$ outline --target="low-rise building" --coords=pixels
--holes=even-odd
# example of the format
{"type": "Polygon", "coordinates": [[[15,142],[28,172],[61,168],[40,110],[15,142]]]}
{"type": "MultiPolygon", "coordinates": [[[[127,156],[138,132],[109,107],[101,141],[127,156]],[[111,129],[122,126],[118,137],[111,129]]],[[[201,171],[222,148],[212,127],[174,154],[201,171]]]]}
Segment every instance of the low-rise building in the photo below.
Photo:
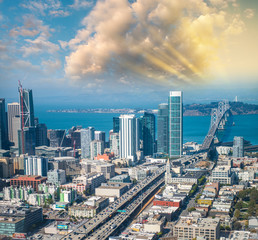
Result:
{"type": "Polygon", "coordinates": [[[121,197],[124,193],[128,191],[131,185],[132,184],[122,183],[101,183],[103,184],[99,187],[95,189],[95,194],[96,196],[109,197],[117,197],[117,198],[121,197]]]}
{"type": "Polygon", "coordinates": [[[13,186],[19,187],[20,186],[29,186],[33,187],[35,191],[38,191],[38,185],[47,181],[47,179],[46,177],[36,176],[26,176],[28,175],[22,176],[18,175],[10,179],[10,185],[13,186]]]}
{"type": "Polygon", "coordinates": [[[118,175],[110,179],[109,182],[113,182],[114,184],[114,182],[119,183],[130,183],[131,181],[129,175],[125,174],[121,174],[123,175],[118,175]]]}
{"type": "Polygon", "coordinates": [[[71,216],[80,217],[84,217],[89,218],[93,217],[97,214],[102,210],[108,206],[109,202],[108,198],[105,198],[93,196],[94,197],[90,197],[87,201],[82,203],[82,204],[69,207],[68,212],[69,215],[71,216]]]}
{"type": "Polygon", "coordinates": [[[204,237],[207,239],[211,240],[215,240],[219,238],[220,236],[220,220],[217,218],[212,219],[210,218],[203,218],[185,217],[181,217],[179,221],[176,224],[173,229],[174,236],[178,236],[178,239],[191,240],[194,238],[200,237],[204,237]]]}
{"type": "Polygon", "coordinates": [[[160,198],[159,198],[155,198],[153,202],[153,205],[156,206],[165,206],[176,207],[180,207],[182,205],[182,201],[177,199],[160,198]]]}
{"type": "Polygon", "coordinates": [[[234,175],[235,174],[231,173],[231,167],[229,166],[217,166],[212,172],[211,176],[209,178],[210,182],[219,182],[221,184],[227,184],[231,185],[233,183],[234,179],[234,175]]]}

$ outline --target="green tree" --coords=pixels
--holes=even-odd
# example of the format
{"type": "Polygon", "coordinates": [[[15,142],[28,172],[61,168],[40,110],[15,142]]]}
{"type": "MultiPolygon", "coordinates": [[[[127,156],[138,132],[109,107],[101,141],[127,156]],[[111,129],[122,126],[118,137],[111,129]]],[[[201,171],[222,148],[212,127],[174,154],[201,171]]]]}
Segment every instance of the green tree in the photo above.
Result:
{"type": "Polygon", "coordinates": [[[249,216],[255,216],[256,210],[256,205],[254,200],[251,200],[249,203],[248,209],[247,213],[248,211],[249,216]]]}
{"type": "Polygon", "coordinates": [[[230,231],[231,229],[228,225],[227,227],[226,225],[225,230],[230,231]]]}
{"type": "Polygon", "coordinates": [[[234,222],[233,226],[234,230],[240,230],[242,227],[241,223],[237,222],[234,222]]]}
{"type": "Polygon", "coordinates": [[[236,203],[235,208],[236,209],[240,210],[243,206],[243,201],[240,201],[236,203]]]}
{"type": "Polygon", "coordinates": [[[196,208],[194,207],[190,207],[192,208],[188,208],[188,212],[191,212],[196,210],[196,208]]]}
{"type": "Polygon", "coordinates": [[[236,209],[234,213],[234,217],[237,219],[239,219],[240,215],[240,210],[236,209]]]}

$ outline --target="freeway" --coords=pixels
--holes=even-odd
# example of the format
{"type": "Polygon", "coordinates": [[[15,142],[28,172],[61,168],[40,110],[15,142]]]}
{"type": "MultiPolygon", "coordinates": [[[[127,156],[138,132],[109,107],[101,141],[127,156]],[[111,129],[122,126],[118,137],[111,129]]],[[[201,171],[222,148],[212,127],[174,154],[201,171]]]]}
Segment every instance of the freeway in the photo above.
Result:
{"type": "Polygon", "coordinates": [[[82,235],[87,236],[98,228],[102,225],[112,217],[117,214],[117,210],[122,208],[129,204],[132,200],[134,198],[146,188],[147,188],[157,179],[162,175],[165,173],[165,167],[160,167],[156,172],[139,183],[106,208],[90,220],[84,224],[81,225],[77,230],[70,233],[64,236],[62,239],[66,240],[73,239],[82,239],[82,235]]]}
{"type": "Polygon", "coordinates": [[[142,203],[146,198],[148,198],[151,193],[158,187],[160,187],[160,185],[164,183],[164,179],[162,178],[154,184],[142,194],[137,196],[137,198],[133,201],[124,209],[127,212],[118,214],[104,225],[95,231],[92,236],[90,236],[86,239],[97,240],[104,240],[108,238],[112,233],[116,231],[116,229],[120,227],[134,212],[142,203]]]}

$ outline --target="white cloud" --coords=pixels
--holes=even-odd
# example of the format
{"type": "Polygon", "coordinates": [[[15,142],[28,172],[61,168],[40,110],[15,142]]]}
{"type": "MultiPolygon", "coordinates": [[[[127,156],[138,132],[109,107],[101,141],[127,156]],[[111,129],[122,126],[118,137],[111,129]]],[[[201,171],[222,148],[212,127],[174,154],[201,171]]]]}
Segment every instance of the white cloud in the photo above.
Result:
{"type": "Polygon", "coordinates": [[[244,11],[245,15],[246,18],[250,19],[254,17],[255,15],[255,10],[253,9],[247,8],[249,9],[247,9],[244,11]]]}
{"type": "MultiPolygon", "coordinates": [[[[76,36],[68,42],[59,42],[63,48],[69,46],[72,51],[70,55],[66,57],[66,64],[65,71],[68,76],[77,78],[82,78],[89,74],[95,74],[102,73],[108,70],[121,72],[130,71],[140,76],[150,77],[159,81],[166,79],[176,78],[184,82],[192,82],[196,79],[204,78],[212,61],[217,58],[217,51],[224,39],[225,34],[230,35],[241,33],[244,29],[244,25],[239,16],[228,13],[220,9],[228,7],[223,5],[228,1],[218,0],[211,0],[209,5],[203,0],[182,0],[178,1],[156,0],[138,0],[131,4],[124,0],[107,0],[103,1],[99,1],[89,15],[84,18],[82,23],[85,27],[77,32],[76,36]]],[[[227,3],[235,4],[235,0],[231,0],[227,3]]]]}
{"type": "Polygon", "coordinates": [[[73,9],[78,10],[91,7],[93,5],[93,1],[89,0],[74,0],[74,3],[71,5],[68,6],[73,9]]]}
{"type": "Polygon", "coordinates": [[[42,61],[42,65],[46,71],[46,72],[50,73],[54,73],[59,70],[61,69],[62,65],[60,60],[58,59],[54,60],[46,60],[42,61]]]}
{"type": "Polygon", "coordinates": [[[50,12],[49,10],[49,14],[54,16],[57,17],[66,17],[70,15],[70,12],[62,10],[51,10],[50,12]]]}
{"type": "Polygon", "coordinates": [[[24,52],[24,57],[26,57],[32,54],[47,53],[52,54],[56,53],[59,49],[59,46],[47,40],[47,39],[43,34],[34,40],[26,39],[25,41],[29,44],[24,46],[20,49],[24,52]]]}

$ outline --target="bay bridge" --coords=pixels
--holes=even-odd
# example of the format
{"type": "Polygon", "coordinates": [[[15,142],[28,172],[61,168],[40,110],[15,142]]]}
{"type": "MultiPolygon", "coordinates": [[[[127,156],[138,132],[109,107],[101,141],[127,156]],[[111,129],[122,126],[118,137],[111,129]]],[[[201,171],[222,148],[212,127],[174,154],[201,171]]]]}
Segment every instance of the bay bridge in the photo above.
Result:
{"type": "Polygon", "coordinates": [[[221,136],[219,136],[219,131],[225,131],[228,125],[230,125],[231,121],[231,117],[232,115],[228,101],[222,101],[218,103],[218,108],[216,108],[212,109],[211,116],[210,127],[208,133],[205,138],[201,148],[202,151],[208,151],[211,147],[214,141],[214,138],[217,136],[218,141],[222,141],[221,136]]]}

